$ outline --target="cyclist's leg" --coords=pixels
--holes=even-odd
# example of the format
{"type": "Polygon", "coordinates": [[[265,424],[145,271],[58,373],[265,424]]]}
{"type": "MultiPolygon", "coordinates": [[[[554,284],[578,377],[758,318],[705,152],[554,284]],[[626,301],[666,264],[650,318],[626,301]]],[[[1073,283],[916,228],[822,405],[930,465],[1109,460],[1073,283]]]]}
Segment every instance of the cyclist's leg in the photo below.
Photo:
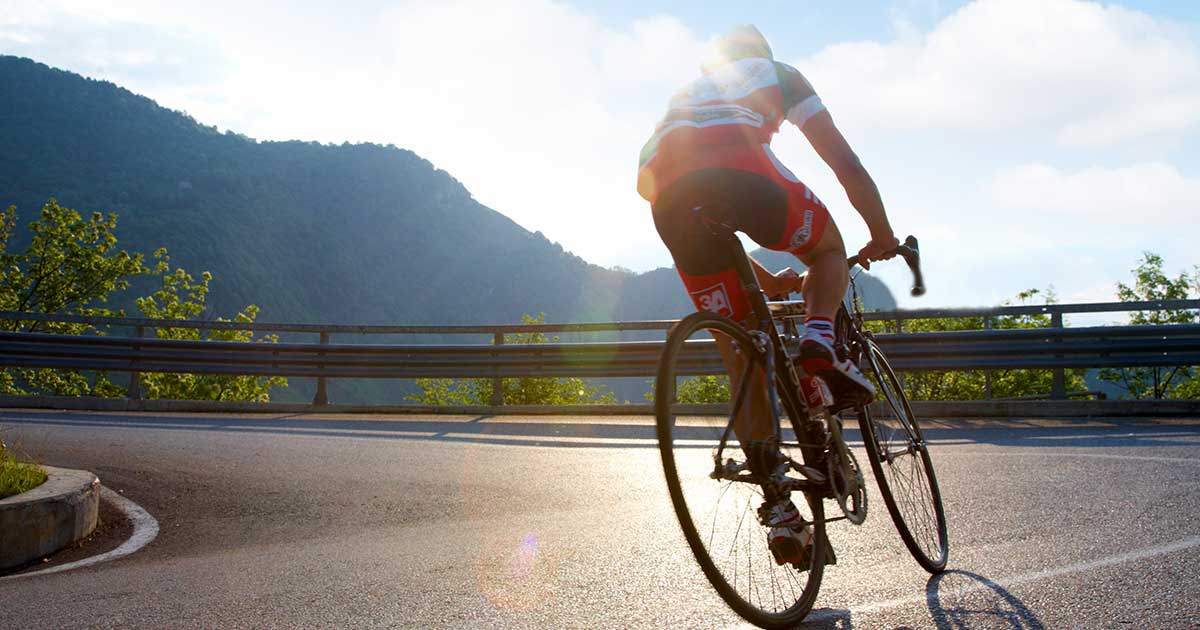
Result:
{"type": "MultiPolygon", "coordinates": [[[[661,237],[673,256],[677,270],[698,310],[706,310],[723,314],[752,328],[756,325],[749,302],[736,271],[732,254],[691,209],[701,205],[727,209],[778,206],[773,213],[781,224],[786,208],[786,195],[763,177],[741,171],[715,168],[695,172],[684,176],[663,191],[654,207],[654,219],[661,237]]],[[[746,399],[737,411],[733,429],[742,445],[767,440],[774,432],[765,375],[761,369],[755,368],[750,372],[746,399]]],[[[731,382],[731,393],[737,392],[746,369],[746,358],[735,351],[729,339],[715,332],[714,337],[731,382]]],[[[739,216],[734,214],[724,218],[736,228],[739,216]]]]}
{"type": "MultiPolygon", "coordinates": [[[[763,245],[774,245],[787,230],[792,202],[788,189],[761,171],[773,168],[765,153],[757,147],[745,147],[726,156],[736,168],[710,168],[682,178],[671,187],[681,187],[664,195],[666,204],[656,205],[654,219],[699,310],[716,310],[728,306],[728,315],[752,328],[757,326],[736,272],[732,255],[691,210],[698,205],[710,205],[721,221],[746,233],[763,245]],[[693,276],[693,272],[715,272],[718,265],[721,270],[712,276],[693,276]]],[[[774,375],[765,374],[762,361],[753,361],[749,375],[745,375],[748,356],[736,353],[729,339],[716,334],[717,345],[731,380],[731,394],[735,398],[743,377],[748,378],[746,398],[735,412],[734,429],[750,470],[763,480],[763,508],[769,511],[763,522],[767,527],[767,542],[775,563],[808,567],[816,535],[816,531],[787,493],[776,490],[784,459],[767,388],[774,375]]],[[[815,240],[814,226],[811,212],[806,229],[815,240]]],[[[825,561],[835,562],[830,549],[825,561]]]]}
{"type": "MultiPolygon", "coordinates": [[[[757,365],[750,371],[746,397],[738,410],[734,425],[734,430],[741,444],[761,443],[768,440],[774,433],[764,371],[757,365]]],[[[733,345],[727,337],[718,333],[713,334],[716,344],[730,379],[731,400],[740,389],[743,376],[746,372],[747,358],[743,355],[735,352],[733,345]]]]}
{"type": "Polygon", "coordinates": [[[843,240],[834,221],[830,218],[822,236],[815,248],[797,257],[809,268],[801,291],[806,304],[806,311],[809,316],[826,318],[832,321],[848,287],[849,280],[846,251],[843,240]]]}
{"type": "Polygon", "coordinates": [[[778,188],[786,192],[786,200],[783,206],[745,208],[739,218],[739,223],[748,235],[765,248],[790,252],[809,268],[802,291],[805,299],[807,315],[832,320],[848,286],[849,279],[844,245],[839,230],[823,202],[804,184],[779,162],[766,145],[761,150],[762,159],[748,162],[747,166],[768,179],[778,188]]]}
{"type": "Polygon", "coordinates": [[[768,147],[763,147],[763,154],[770,167],[760,170],[788,193],[788,206],[783,228],[778,230],[778,220],[760,221],[758,232],[752,231],[755,222],[747,220],[747,233],[763,246],[792,253],[809,268],[802,290],[806,303],[805,336],[801,346],[801,364],[808,373],[821,375],[837,393],[869,401],[874,388],[850,360],[838,357],[834,347],[835,337],[834,320],[839,304],[844,297],[849,281],[845,249],[840,232],[825,206],[816,195],[784,167],[771,153],[768,147]]]}

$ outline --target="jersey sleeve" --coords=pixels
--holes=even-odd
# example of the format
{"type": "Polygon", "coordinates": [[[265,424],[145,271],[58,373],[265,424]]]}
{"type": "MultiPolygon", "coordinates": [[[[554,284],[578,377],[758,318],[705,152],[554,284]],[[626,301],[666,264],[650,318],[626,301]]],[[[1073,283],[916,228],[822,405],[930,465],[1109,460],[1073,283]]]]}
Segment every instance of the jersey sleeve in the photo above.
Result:
{"type": "Polygon", "coordinates": [[[795,68],[787,64],[776,62],[776,69],[782,90],[785,118],[800,128],[813,116],[825,110],[824,105],[809,81],[795,68]]]}

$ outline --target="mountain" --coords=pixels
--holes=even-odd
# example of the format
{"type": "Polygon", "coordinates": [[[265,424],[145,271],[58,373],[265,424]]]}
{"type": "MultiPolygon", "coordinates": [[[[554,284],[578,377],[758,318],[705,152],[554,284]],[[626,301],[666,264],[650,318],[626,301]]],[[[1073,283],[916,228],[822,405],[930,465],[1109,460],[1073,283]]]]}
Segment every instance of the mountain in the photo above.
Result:
{"type": "MultiPolygon", "coordinates": [[[[894,310],[897,306],[894,296],[883,282],[866,272],[855,272],[854,275],[860,299],[867,310],[894,310]]],[[[804,267],[790,253],[761,249],[757,249],[750,254],[765,267],[773,271],[777,271],[789,266],[798,271],[802,271],[804,267]]]]}
{"type": "MultiPolygon", "coordinates": [[[[121,246],[146,253],[166,246],[175,266],[214,273],[209,301],[213,315],[229,317],[249,303],[261,307],[260,322],[435,324],[515,322],[523,314],[544,312],[551,322],[667,319],[692,310],[675,272],[668,268],[637,274],[595,266],[477,202],[460,182],[409,150],[372,144],[325,145],[312,142],[263,142],[203,124],[110,83],[86,78],[23,58],[0,57],[0,205],[15,204],[25,225],[49,197],[80,212],[117,212],[121,246]]],[[[891,308],[896,302],[873,277],[871,307],[891,308]]],[[[131,295],[116,301],[128,305],[131,295]]]]}

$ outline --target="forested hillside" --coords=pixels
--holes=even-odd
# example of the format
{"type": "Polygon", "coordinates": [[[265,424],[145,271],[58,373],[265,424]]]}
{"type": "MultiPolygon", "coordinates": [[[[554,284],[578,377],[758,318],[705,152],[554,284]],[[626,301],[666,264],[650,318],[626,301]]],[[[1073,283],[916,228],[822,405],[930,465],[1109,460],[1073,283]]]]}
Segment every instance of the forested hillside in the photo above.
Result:
{"type": "MultiPolygon", "coordinates": [[[[408,150],[370,144],[323,145],[309,142],[260,142],[235,133],[221,132],[110,83],[88,79],[22,58],[0,56],[0,205],[16,204],[24,225],[49,197],[82,212],[117,212],[120,246],[145,253],[167,246],[175,263],[197,273],[206,269],[215,275],[208,302],[217,315],[228,315],[249,303],[261,307],[260,321],[359,323],[497,323],[519,321],[521,314],[545,312],[549,322],[672,318],[691,310],[673,269],[634,274],[594,266],[477,202],[460,182],[408,150]]],[[[871,306],[884,309],[895,305],[890,294],[873,278],[871,306]]]]}

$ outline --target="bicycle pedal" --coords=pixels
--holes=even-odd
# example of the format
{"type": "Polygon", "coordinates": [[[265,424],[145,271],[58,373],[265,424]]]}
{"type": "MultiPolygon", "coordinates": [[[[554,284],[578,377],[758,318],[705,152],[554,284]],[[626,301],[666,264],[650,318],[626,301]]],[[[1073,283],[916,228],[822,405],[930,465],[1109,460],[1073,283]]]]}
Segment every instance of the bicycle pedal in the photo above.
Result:
{"type": "Polygon", "coordinates": [[[807,466],[795,464],[792,464],[792,469],[804,476],[806,478],[815,483],[822,484],[827,481],[827,476],[822,472],[814,468],[807,466]]]}

